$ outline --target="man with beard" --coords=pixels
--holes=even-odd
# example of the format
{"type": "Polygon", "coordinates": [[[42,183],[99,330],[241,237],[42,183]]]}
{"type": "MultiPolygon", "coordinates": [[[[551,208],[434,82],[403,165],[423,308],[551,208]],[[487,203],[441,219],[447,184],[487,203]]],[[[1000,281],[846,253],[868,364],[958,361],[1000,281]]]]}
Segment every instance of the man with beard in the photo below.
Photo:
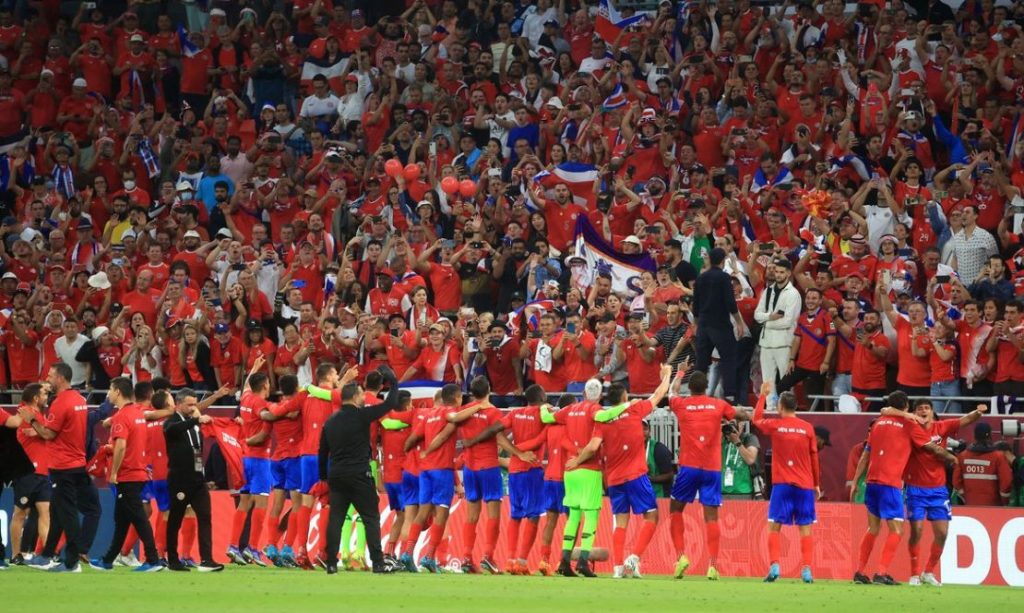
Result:
{"type": "Polygon", "coordinates": [[[574,235],[576,224],[576,219],[587,214],[586,209],[575,203],[572,198],[572,193],[567,183],[559,183],[554,188],[554,201],[548,199],[543,193],[539,185],[535,185],[535,189],[531,194],[534,202],[543,212],[547,224],[548,232],[547,237],[551,247],[561,252],[565,252],[574,235]]]}
{"type": "Polygon", "coordinates": [[[392,314],[401,314],[409,310],[412,305],[406,293],[394,285],[393,273],[388,267],[377,271],[377,286],[368,292],[365,310],[369,313],[380,316],[388,316],[392,314]]]}
{"type": "MultiPolygon", "coordinates": [[[[886,358],[892,345],[881,329],[881,317],[877,310],[869,310],[864,313],[862,325],[858,328],[849,326],[843,319],[836,322],[841,334],[856,342],[851,367],[851,392],[862,401],[866,397],[880,397],[885,395],[887,389],[886,382],[886,358]]],[[[872,401],[868,410],[877,411],[883,407],[881,401],[872,401]]]]}

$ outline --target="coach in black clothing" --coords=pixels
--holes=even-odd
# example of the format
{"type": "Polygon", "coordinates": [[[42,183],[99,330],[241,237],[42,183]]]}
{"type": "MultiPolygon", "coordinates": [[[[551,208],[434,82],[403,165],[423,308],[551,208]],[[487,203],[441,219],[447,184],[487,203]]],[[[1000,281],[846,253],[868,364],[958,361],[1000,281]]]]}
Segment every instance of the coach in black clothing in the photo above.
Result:
{"type": "Polygon", "coordinates": [[[724,395],[730,401],[735,399],[739,383],[737,379],[737,335],[742,336],[745,326],[736,304],[731,278],[722,268],[726,255],[722,248],[713,248],[709,257],[711,267],[699,275],[694,286],[693,312],[697,320],[696,343],[696,370],[707,373],[710,366],[713,349],[717,349],[720,357],[719,366],[722,376],[724,395]]]}
{"type": "MultiPolygon", "coordinates": [[[[175,571],[189,571],[180,561],[177,549],[179,530],[187,507],[191,505],[196,515],[201,563],[196,569],[201,572],[213,572],[223,570],[223,566],[214,561],[212,551],[212,526],[210,495],[205,482],[203,460],[203,437],[199,426],[210,422],[212,418],[201,414],[194,391],[186,388],[177,392],[175,412],[168,417],[163,425],[168,461],[168,473],[167,482],[170,495],[170,506],[167,524],[166,545],[168,568],[175,571]]],[[[155,410],[161,410],[172,402],[169,392],[163,391],[154,394],[152,403],[155,410]]]]}
{"type": "Polygon", "coordinates": [[[399,391],[397,378],[390,368],[382,367],[378,370],[390,388],[384,403],[364,407],[365,394],[361,386],[355,382],[347,384],[341,390],[341,409],[332,415],[324,425],[321,435],[319,451],[319,478],[329,486],[330,510],[326,542],[327,572],[331,574],[337,573],[337,558],[342,524],[351,503],[363,520],[374,573],[391,572],[384,564],[379,523],[379,500],[370,466],[371,452],[370,425],[398,406],[399,391]]]}

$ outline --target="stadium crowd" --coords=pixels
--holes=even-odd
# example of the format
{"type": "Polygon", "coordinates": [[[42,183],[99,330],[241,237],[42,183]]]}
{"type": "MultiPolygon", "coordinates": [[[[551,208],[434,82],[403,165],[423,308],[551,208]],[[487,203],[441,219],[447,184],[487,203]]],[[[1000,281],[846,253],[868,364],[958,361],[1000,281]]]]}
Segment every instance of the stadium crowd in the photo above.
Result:
{"type": "MultiPolygon", "coordinates": [[[[685,572],[681,511],[700,488],[710,547],[717,548],[723,448],[744,448],[729,461],[753,465],[757,436],[721,431],[721,420],[759,399],[789,419],[815,395],[834,398],[820,407],[889,410],[874,426],[957,413],[947,422],[966,426],[982,414],[971,398],[1012,413],[1024,399],[1024,257],[1024,138],[1024,3],[965,2],[955,11],[940,2],[801,2],[761,8],[748,1],[658,3],[645,18],[628,8],[560,0],[343,3],[327,0],[170,2],[0,2],[0,260],[0,384],[21,407],[9,420],[36,466],[21,520],[34,508],[44,568],[57,550],[60,530],[44,537],[45,457],[68,493],[54,517],[67,540],[62,570],[75,570],[90,530],[69,507],[93,497],[79,473],[88,457],[96,474],[118,485],[118,466],[135,470],[116,521],[120,540],[94,567],[132,561],[136,535],[144,544],[147,570],[189,567],[175,554],[180,524],[186,553],[208,523],[209,503],[173,504],[166,485],[171,442],[190,445],[192,426],[223,428],[197,405],[237,398],[241,454],[230,557],[237,562],[337,566],[327,553],[304,552],[314,500],[331,488],[319,433],[338,406],[373,406],[404,382],[436,382],[441,410],[418,417],[412,396],[369,431],[382,485],[396,509],[419,506],[390,535],[387,567],[413,567],[408,545],[428,533],[424,568],[435,569],[455,480],[424,483],[422,474],[451,469],[458,433],[471,516],[466,541],[485,523],[485,570],[500,571],[492,555],[500,531],[501,465],[524,494],[513,504],[510,571],[523,574],[542,513],[564,513],[559,493],[540,483],[565,481],[568,557],[582,525],[579,572],[585,574],[603,484],[587,473],[605,471],[621,540],[631,511],[655,527],[654,491],[672,495],[672,537],[685,572]],[[667,397],[680,427],[679,477],[664,453],[617,458],[609,440],[650,447],[640,420],[667,397]],[[79,421],[83,440],[96,422],[111,429],[110,444],[56,452],[62,424],[79,421]],[[410,466],[426,458],[416,497],[401,491],[410,466]],[[678,403],[714,414],[695,426],[678,403]],[[141,504],[149,497],[159,506],[150,531],[141,504]],[[715,437],[710,447],[691,438],[710,424],[715,437]],[[934,398],[914,409],[904,396],[934,398]],[[272,474],[270,461],[293,461],[272,474]]],[[[873,518],[894,519],[872,485],[902,486],[903,465],[877,460],[870,445],[854,456],[851,495],[867,495],[873,518]]],[[[800,420],[808,445],[790,485],[804,492],[783,522],[808,526],[818,477],[814,429],[800,420]]],[[[998,476],[993,504],[1009,501],[1012,454],[980,430],[978,440],[998,476]]],[[[620,539],[612,547],[616,574],[636,574],[651,527],[626,558],[620,539]]],[[[544,527],[546,573],[555,525],[544,527]]],[[[207,550],[199,570],[218,569],[207,550]]],[[[883,566],[872,581],[892,582],[883,566]]],[[[26,538],[16,556],[36,549],[26,538]]]]}

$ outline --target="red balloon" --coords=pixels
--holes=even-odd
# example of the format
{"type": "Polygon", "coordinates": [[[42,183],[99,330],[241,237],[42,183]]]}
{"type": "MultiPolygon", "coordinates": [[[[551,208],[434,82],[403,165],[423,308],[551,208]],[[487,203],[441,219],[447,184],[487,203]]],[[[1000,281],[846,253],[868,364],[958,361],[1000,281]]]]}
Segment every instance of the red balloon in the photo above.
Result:
{"type": "Polygon", "coordinates": [[[448,194],[452,194],[456,193],[459,189],[459,183],[457,179],[453,176],[449,176],[444,178],[441,182],[441,186],[443,191],[448,194]]]}
{"type": "Polygon", "coordinates": [[[459,191],[462,196],[466,198],[472,197],[476,193],[477,189],[476,185],[471,179],[465,179],[460,182],[459,187],[459,191]]]}
{"type": "Polygon", "coordinates": [[[420,171],[420,167],[416,164],[408,164],[404,169],[403,174],[406,181],[412,182],[418,180],[421,174],[420,171]]]}
{"type": "Polygon", "coordinates": [[[394,178],[402,174],[403,170],[402,164],[399,160],[395,159],[389,159],[385,164],[385,171],[387,175],[394,178]]]}

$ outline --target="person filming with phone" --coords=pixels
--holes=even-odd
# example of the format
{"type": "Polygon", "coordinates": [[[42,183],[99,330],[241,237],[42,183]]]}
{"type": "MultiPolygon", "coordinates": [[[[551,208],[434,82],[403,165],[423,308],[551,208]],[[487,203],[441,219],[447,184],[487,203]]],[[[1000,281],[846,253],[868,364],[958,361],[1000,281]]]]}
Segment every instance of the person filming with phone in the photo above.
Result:
{"type": "Polygon", "coordinates": [[[789,372],[790,350],[802,305],[802,300],[799,292],[791,282],[792,272],[792,264],[784,258],[777,258],[769,267],[774,284],[767,285],[760,297],[754,316],[755,320],[762,325],[759,343],[762,380],[776,385],[789,372]]]}

